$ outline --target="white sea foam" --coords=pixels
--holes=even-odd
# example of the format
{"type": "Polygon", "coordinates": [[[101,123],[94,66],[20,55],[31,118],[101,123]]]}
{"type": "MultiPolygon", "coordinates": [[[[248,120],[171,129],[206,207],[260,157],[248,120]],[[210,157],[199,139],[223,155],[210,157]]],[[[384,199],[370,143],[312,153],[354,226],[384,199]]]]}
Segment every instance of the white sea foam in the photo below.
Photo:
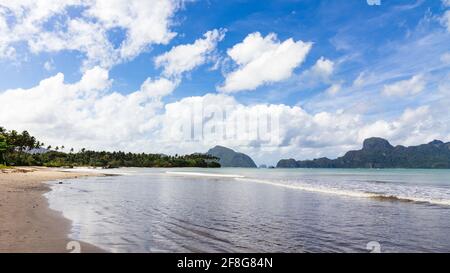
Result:
{"type": "Polygon", "coordinates": [[[339,195],[352,197],[369,198],[375,196],[374,194],[362,192],[343,190],[322,187],[318,186],[314,187],[310,186],[295,184],[296,185],[279,183],[276,182],[258,179],[236,178],[236,180],[241,181],[246,181],[250,182],[270,185],[299,190],[311,192],[314,192],[328,194],[339,195]]]}
{"type": "Polygon", "coordinates": [[[81,172],[90,173],[101,174],[120,175],[131,175],[137,172],[138,171],[130,171],[129,169],[123,170],[120,169],[122,168],[114,169],[105,169],[101,168],[85,167],[77,167],[75,168],[69,168],[63,169],[63,171],[68,172],[81,172]]]}
{"type": "Polygon", "coordinates": [[[323,185],[298,184],[287,184],[282,182],[270,181],[261,179],[241,178],[234,178],[238,181],[257,183],[304,191],[325,194],[336,195],[348,197],[359,198],[367,198],[390,201],[401,201],[405,202],[426,203],[444,206],[450,206],[450,199],[434,198],[428,198],[416,196],[411,196],[407,195],[386,193],[386,194],[381,193],[377,193],[359,190],[352,190],[335,188],[331,187],[327,187],[323,185]]]}
{"type": "Polygon", "coordinates": [[[191,176],[210,177],[214,177],[233,178],[243,178],[246,176],[231,174],[224,174],[210,173],[192,172],[184,172],[166,171],[166,174],[184,176],[191,176]]]}

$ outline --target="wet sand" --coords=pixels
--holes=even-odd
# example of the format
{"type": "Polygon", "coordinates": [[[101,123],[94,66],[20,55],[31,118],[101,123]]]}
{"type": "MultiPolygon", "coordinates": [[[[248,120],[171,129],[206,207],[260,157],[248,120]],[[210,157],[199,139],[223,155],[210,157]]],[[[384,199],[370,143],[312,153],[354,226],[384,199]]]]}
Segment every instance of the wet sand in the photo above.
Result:
{"type": "MultiPolygon", "coordinates": [[[[59,170],[47,168],[34,167],[32,168],[22,168],[6,169],[0,170],[0,252],[25,253],[68,253],[67,244],[71,241],[68,236],[71,226],[71,222],[63,217],[61,213],[51,210],[49,207],[47,199],[42,195],[51,190],[50,187],[43,182],[61,179],[79,178],[78,177],[97,175],[92,173],[72,172],[64,172],[59,170]]],[[[104,251],[92,245],[81,242],[81,252],[85,253],[100,252],[104,251]]]]}

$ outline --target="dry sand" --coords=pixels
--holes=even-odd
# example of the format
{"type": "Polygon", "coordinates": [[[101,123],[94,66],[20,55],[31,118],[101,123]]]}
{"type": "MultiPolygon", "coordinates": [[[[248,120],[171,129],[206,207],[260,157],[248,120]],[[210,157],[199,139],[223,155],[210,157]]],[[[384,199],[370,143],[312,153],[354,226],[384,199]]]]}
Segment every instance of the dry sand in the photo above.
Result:
{"type": "MultiPolygon", "coordinates": [[[[50,252],[52,253],[71,252],[66,249],[67,243],[71,241],[68,237],[70,230],[71,222],[63,217],[61,213],[49,209],[48,200],[42,195],[49,191],[50,187],[42,182],[60,179],[66,179],[96,175],[91,173],[83,173],[65,172],[53,169],[45,168],[20,168],[0,170],[0,252],[27,253],[43,253],[50,252]]],[[[103,252],[102,250],[94,246],[81,242],[81,252],[103,252]]]]}

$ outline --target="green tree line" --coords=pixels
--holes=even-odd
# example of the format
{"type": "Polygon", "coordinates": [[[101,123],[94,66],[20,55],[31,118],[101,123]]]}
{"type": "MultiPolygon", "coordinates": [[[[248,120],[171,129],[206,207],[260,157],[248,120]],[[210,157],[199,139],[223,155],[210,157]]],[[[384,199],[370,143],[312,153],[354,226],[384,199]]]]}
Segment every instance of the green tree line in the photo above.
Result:
{"type": "Polygon", "coordinates": [[[59,167],[68,167],[87,166],[108,168],[125,167],[191,167],[214,168],[220,167],[217,158],[206,154],[177,155],[173,156],[161,154],[156,154],[116,152],[95,151],[83,149],[76,153],[72,147],[67,153],[64,146],[52,148],[49,144],[44,150],[45,144],[32,137],[26,130],[20,133],[14,130],[9,131],[0,126],[0,164],[11,166],[36,166],[59,167]]]}

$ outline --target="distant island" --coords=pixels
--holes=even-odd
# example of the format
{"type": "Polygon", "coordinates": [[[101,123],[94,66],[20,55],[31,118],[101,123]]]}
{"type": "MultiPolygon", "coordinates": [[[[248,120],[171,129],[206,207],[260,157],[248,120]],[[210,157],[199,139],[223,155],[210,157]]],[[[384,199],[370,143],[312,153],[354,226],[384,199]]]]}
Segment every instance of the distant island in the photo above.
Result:
{"type": "Polygon", "coordinates": [[[228,167],[249,168],[257,168],[257,166],[253,160],[247,155],[242,153],[235,152],[234,150],[221,146],[216,146],[209,150],[207,154],[219,159],[219,164],[223,167],[228,167]]]}
{"type": "Polygon", "coordinates": [[[188,167],[217,168],[221,167],[216,157],[206,154],[177,155],[173,156],[161,154],[131,153],[122,152],[92,151],[83,149],[75,153],[73,148],[68,149],[63,146],[57,147],[48,146],[44,149],[44,143],[38,141],[26,131],[19,133],[13,130],[9,131],[0,126],[0,167],[11,166],[35,166],[58,167],[76,167],[83,166],[107,168],[128,167],[162,167],[166,168],[177,167],[188,167]]]}
{"type": "Polygon", "coordinates": [[[362,150],[350,151],[343,156],[333,160],[328,158],[320,158],[312,160],[298,161],[294,159],[283,159],[278,162],[277,168],[417,168],[440,169],[445,169],[450,168],[450,142],[446,143],[438,140],[435,140],[427,144],[407,147],[399,145],[394,147],[386,140],[382,138],[369,138],[364,141],[362,150]]]}

